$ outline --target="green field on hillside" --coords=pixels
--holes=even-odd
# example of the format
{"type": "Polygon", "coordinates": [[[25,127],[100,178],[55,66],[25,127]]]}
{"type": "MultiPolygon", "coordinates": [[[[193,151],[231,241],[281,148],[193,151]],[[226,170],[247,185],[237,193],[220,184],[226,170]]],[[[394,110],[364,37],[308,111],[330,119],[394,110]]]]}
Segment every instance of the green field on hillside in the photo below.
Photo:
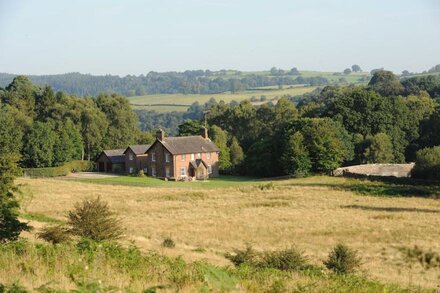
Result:
{"type": "Polygon", "coordinates": [[[266,102],[276,100],[285,95],[295,96],[313,91],[317,87],[307,86],[285,86],[281,89],[271,87],[264,89],[256,89],[234,93],[229,92],[217,94],[207,94],[203,95],[191,94],[162,94],[154,95],[134,96],[128,98],[134,109],[154,110],[159,112],[184,111],[193,103],[197,101],[201,104],[206,103],[209,99],[213,98],[217,101],[224,101],[228,103],[234,100],[238,102],[245,100],[249,100],[253,97],[259,98],[262,96],[266,96],[266,102]]]}

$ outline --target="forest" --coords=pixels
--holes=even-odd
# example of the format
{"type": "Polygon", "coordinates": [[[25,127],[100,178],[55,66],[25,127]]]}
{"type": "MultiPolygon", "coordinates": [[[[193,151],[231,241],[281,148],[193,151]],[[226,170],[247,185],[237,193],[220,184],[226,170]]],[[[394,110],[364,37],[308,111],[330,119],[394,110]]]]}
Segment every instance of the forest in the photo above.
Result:
{"type": "MultiPolygon", "coordinates": [[[[202,106],[195,102],[185,113],[152,113],[145,111],[133,111],[127,99],[115,94],[99,94],[95,97],[79,97],[56,91],[49,86],[42,87],[34,84],[26,77],[18,76],[10,84],[0,91],[1,103],[0,112],[0,150],[4,153],[19,154],[20,167],[49,167],[80,159],[93,160],[102,149],[125,148],[128,144],[153,142],[153,133],[142,129],[154,130],[166,123],[173,126],[169,133],[180,135],[197,134],[206,121],[210,128],[211,137],[221,150],[220,163],[223,172],[264,177],[287,175],[304,176],[313,173],[326,173],[342,165],[369,163],[397,163],[415,161],[422,150],[440,145],[440,77],[432,75],[412,77],[401,80],[390,71],[376,71],[367,85],[329,86],[294,99],[288,97],[282,98],[276,103],[268,103],[256,106],[247,101],[226,104],[212,99],[202,106]]],[[[435,149],[424,156],[431,156],[435,149]]]]}
{"type": "MultiPolygon", "coordinates": [[[[251,88],[278,85],[291,85],[300,84],[321,85],[328,84],[328,80],[323,77],[302,77],[298,71],[280,72],[278,69],[275,76],[270,76],[259,74],[250,74],[242,75],[240,71],[235,71],[230,76],[226,70],[215,72],[208,70],[188,70],[183,72],[166,72],[162,73],[154,72],[139,76],[129,75],[121,77],[115,75],[95,76],[89,74],[71,73],[56,75],[29,75],[28,77],[32,82],[41,86],[50,85],[55,91],[63,91],[67,93],[79,96],[95,96],[101,93],[113,93],[126,96],[136,96],[148,94],[172,94],[176,93],[189,94],[206,94],[219,93],[228,91],[235,92],[251,88]]],[[[0,87],[6,87],[16,76],[12,74],[0,73],[0,87]]]]}

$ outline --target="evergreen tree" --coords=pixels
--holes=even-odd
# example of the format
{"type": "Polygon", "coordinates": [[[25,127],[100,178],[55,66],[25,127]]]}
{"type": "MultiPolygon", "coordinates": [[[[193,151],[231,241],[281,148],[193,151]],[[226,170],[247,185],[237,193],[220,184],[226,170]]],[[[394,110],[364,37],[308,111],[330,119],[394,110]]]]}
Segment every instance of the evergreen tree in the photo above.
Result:
{"type": "Polygon", "coordinates": [[[80,160],[82,157],[83,145],[81,135],[79,131],[70,119],[67,119],[65,122],[58,125],[57,134],[56,140],[54,146],[54,165],[61,165],[67,162],[74,160],[80,160]]]}
{"type": "Polygon", "coordinates": [[[223,130],[219,127],[215,125],[210,128],[211,138],[213,142],[220,150],[218,164],[219,162],[219,170],[224,172],[230,170],[231,166],[232,166],[231,159],[230,151],[227,145],[227,132],[223,130]]]}
{"type": "Polygon", "coordinates": [[[238,140],[234,137],[233,137],[231,141],[231,143],[229,147],[230,151],[231,163],[232,167],[235,168],[237,167],[243,162],[244,158],[244,154],[243,150],[239,144],[238,140]]]}

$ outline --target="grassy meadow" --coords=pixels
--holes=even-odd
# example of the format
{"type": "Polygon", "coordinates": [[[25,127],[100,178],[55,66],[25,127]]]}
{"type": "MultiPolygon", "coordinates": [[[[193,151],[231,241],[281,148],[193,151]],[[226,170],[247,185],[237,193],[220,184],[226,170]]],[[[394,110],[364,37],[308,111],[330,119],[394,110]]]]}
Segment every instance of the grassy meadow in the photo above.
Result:
{"type": "Polygon", "coordinates": [[[126,247],[134,244],[140,251],[120,251],[115,248],[98,247],[96,254],[88,261],[87,246],[76,247],[68,244],[60,246],[43,245],[22,249],[27,253],[5,248],[0,251],[0,283],[12,284],[17,281],[27,288],[38,288],[45,284],[58,288],[69,289],[84,285],[81,280],[94,281],[119,288],[131,288],[136,292],[161,284],[170,285],[162,291],[196,292],[206,290],[221,291],[229,285],[232,291],[281,292],[401,292],[408,287],[410,292],[435,291],[440,281],[439,266],[429,267],[410,256],[416,245],[422,251],[440,253],[440,187],[404,186],[334,177],[318,176],[306,178],[270,181],[236,177],[224,177],[206,182],[167,182],[152,178],[120,177],[93,179],[39,179],[21,178],[17,180],[21,191],[22,218],[30,222],[35,229],[23,236],[31,243],[42,243],[34,236],[43,226],[63,222],[66,214],[79,200],[101,196],[123,219],[126,235],[119,243],[126,247]],[[293,246],[303,251],[312,265],[322,268],[329,251],[340,241],[357,250],[362,259],[362,271],[356,276],[337,276],[323,269],[300,272],[283,272],[271,269],[255,271],[251,268],[243,267],[236,268],[224,257],[225,253],[251,245],[258,250],[284,249],[293,246]],[[164,248],[161,242],[170,237],[176,244],[174,248],[164,248]],[[122,256],[128,269],[114,259],[122,256]],[[144,255],[140,260],[134,258],[133,253],[144,255]]]}
{"type": "Polygon", "coordinates": [[[173,94],[160,94],[154,95],[134,96],[128,98],[134,109],[139,109],[154,110],[160,112],[167,112],[176,111],[181,112],[186,111],[189,106],[196,101],[201,104],[206,103],[209,99],[214,98],[217,102],[222,100],[228,103],[234,100],[238,102],[245,100],[249,100],[253,97],[260,98],[263,94],[268,99],[264,102],[275,101],[285,95],[293,95],[291,96],[299,95],[313,91],[317,87],[305,86],[284,86],[283,89],[273,88],[272,87],[268,88],[249,90],[235,93],[228,92],[216,94],[197,95],[173,94]]]}

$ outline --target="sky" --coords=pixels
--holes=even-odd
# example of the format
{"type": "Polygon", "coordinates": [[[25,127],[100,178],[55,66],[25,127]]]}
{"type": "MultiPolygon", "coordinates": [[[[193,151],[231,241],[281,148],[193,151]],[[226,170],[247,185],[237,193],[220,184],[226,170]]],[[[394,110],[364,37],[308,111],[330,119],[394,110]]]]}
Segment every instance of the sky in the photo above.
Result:
{"type": "Polygon", "coordinates": [[[37,0],[0,0],[0,72],[23,74],[53,74],[76,72],[95,74],[134,75],[145,74],[151,71],[180,71],[198,69],[235,69],[244,71],[267,70],[274,66],[285,69],[296,67],[300,70],[341,71],[353,64],[359,64],[364,71],[383,67],[398,73],[404,70],[420,72],[440,63],[440,0],[434,0],[215,0],[37,0]]]}

